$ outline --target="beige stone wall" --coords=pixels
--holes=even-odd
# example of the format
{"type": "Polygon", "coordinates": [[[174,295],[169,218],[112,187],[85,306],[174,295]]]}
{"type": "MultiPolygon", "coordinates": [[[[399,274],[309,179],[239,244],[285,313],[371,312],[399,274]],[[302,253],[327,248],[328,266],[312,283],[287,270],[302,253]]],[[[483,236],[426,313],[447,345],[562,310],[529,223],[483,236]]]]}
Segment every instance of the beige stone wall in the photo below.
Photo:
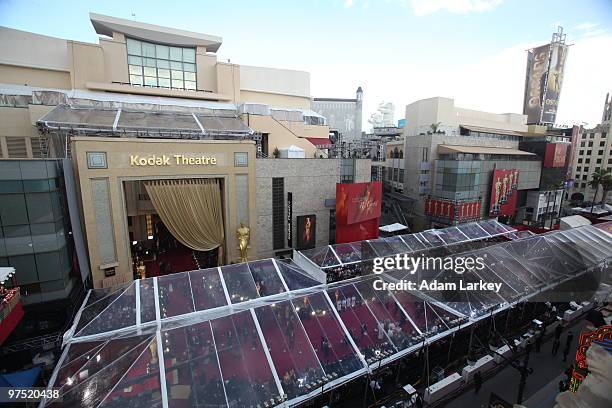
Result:
{"type": "Polygon", "coordinates": [[[25,108],[18,108],[0,107],[0,158],[32,158],[33,154],[32,145],[36,152],[39,141],[36,127],[32,126],[29,109],[25,108]],[[22,146],[24,154],[9,154],[9,140],[14,142],[18,146],[22,146]]]}
{"type": "Polygon", "coordinates": [[[70,73],[65,71],[60,71],[10,65],[0,64],[0,82],[8,84],[23,85],[38,87],[44,87],[62,89],[71,89],[70,73]]]}
{"type": "Polygon", "coordinates": [[[116,82],[129,83],[129,78],[127,58],[127,49],[124,36],[120,35],[112,39],[100,38],[99,42],[103,53],[104,69],[104,80],[111,82],[116,82]]]}
{"type": "Polygon", "coordinates": [[[197,47],[196,53],[197,85],[198,90],[217,92],[217,67],[216,69],[217,59],[216,54],[207,54],[205,49],[202,47],[197,47]]]}
{"type": "Polygon", "coordinates": [[[258,234],[256,222],[257,216],[255,194],[255,147],[252,141],[180,141],[80,137],[72,139],[73,158],[78,176],[83,215],[83,220],[87,239],[94,286],[101,287],[105,272],[100,268],[101,264],[97,225],[92,198],[92,179],[107,179],[109,184],[110,203],[115,251],[117,258],[115,267],[117,280],[132,280],[130,248],[123,188],[123,181],[168,178],[198,178],[207,177],[222,178],[224,182],[224,193],[227,258],[229,262],[236,262],[239,258],[238,244],[234,232],[238,228],[237,211],[238,201],[248,200],[248,212],[251,223],[251,247],[248,256],[255,260],[258,256],[258,234]],[[177,154],[214,156],[218,158],[218,164],[214,166],[130,166],[130,154],[147,155],[177,154]],[[88,169],[86,154],[88,152],[107,152],[108,169],[88,169]],[[237,197],[235,178],[240,175],[248,175],[248,197],[237,197]],[[234,167],[234,152],[248,152],[248,167],[234,167]]]}
{"type": "MultiPolygon", "coordinates": [[[[287,193],[292,191],[293,209],[293,245],[297,244],[295,233],[297,229],[297,215],[316,214],[316,243],[318,247],[329,243],[329,225],[330,211],[336,207],[325,207],[325,199],[335,199],[336,185],[340,180],[340,159],[316,159],[258,159],[256,163],[257,191],[257,224],[259,248],[259,256],[263,258],[273,256],[275,251],[273,247],[272,218],[272,177],[284,177],[284,217],[285,221],[284,228],[286,232],[286,207],[287,193]]],[[[355,182],[364,182],[370,180],[371,159],[357,159],[355,169],[355,182]]],[[[287,243],[287,237],[285,232],[285,250],[287,243]]]]}
{"type": "Polygon", "coordinates": [[[307,97],[278,94],[245,90],[240,90],[240,102],[247,102],[267,104],[272,107],[279,107],[303,109],[310,109],[310,98],[307,97]]]}
{"type": "Polygon", "coordinates": [[[216,80],[217,92],[229,96],[232,102],[236,102],[240,101],[240,69],[239,65],[228,63],[218,62],[216,65],[216,80]]]}
{"type": "Polygon", "coordinates": [[[105,75],[104,53],[102,49],[99,45],[83,43],[74,41],[68,41],[68,57],[71,62],[71,66],[70,70],[71,74],[72,88],[81,89],[87,88],[87,82],[107,82],[105,75]]]}

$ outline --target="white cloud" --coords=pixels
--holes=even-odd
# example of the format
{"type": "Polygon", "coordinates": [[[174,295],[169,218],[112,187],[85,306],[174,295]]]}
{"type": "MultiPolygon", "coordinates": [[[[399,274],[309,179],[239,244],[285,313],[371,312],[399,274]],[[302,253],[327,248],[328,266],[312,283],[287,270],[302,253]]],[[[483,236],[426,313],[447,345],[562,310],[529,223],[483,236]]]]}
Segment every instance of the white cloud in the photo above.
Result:
{"type": "MultiPolygon", "coordinates": [[[[367,120],[382,100],[394,102],[396,107],[395,120],[403,118],[406,105],[420,99],[437,96],[454,98],[457,106],[473,109],[499,113],[509,112],[522,113],[527,49],[547,43],[547,39],[531,43],[521,43],[488,56],[465,63],[455,61],[451,64],[422,61],[414,61],[409,64],[372,63],[348,64],[324,64],[307,67],[311,73],[311,94],[316,97],[352,97],[358,85],[364,87],[364,130],[370,128],[367,120]]],[[[612,49],[612,35],[578,38],[570,48],[567,61],[557,120],[560,124],[572,120],[584,121],[592,125],[599,123],[606,92],[612,91],[612,77],[609,73],[609,68],[612,64],[612,54],[605,51],[612,49]]]]}
{"type": "Polygon", "coordinates": [[[345,7],[349,8],[353,6],[354,5],[354,1],[352,0],[344,0],[344,3],[343,3],[345,7]]]}
{"type": "Polygon", "coordinates": [[[586,23],[582,23],[574,27],[574,30],[590,31],[591,30],[599,25],[600,24],[595,23],[585,22],[586,23]]]}
{"type": "Polygon", "coordinates": [[[424,16],[443,10],[457,14],[464,14],[472,12],[483,12],[491,9],[502,3],[502,0],[411,0],[413,10],[415,15],[420,16],[424,16]]]}

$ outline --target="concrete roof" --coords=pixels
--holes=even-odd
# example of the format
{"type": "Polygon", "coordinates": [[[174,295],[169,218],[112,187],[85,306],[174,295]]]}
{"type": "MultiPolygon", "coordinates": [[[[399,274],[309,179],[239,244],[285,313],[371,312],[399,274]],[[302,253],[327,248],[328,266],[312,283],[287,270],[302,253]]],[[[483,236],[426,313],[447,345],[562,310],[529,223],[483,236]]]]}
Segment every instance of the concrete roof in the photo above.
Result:
{"type": "Polygon", "coordinates": [[[438,145],[438,154],[461,153],[485,154],[500,155],[515,155],[534,156],[536,154],[516,149],[508,148],[489,147],[481,146],[471,146],[449,145],[438,145]]]}
{"type": "Polygon", "coordinates": [[[176,29],[130,20],[109,16],[94,13],[90,13],[90,19],[96,33],[107,36],[112,37],[114,32],[122,33],[130,37],[142,40],[170,45],[192,47],[201,46],[205,47],[207,51],[216,52],[222,44],[222,38],[217,36],[176,29]]]}

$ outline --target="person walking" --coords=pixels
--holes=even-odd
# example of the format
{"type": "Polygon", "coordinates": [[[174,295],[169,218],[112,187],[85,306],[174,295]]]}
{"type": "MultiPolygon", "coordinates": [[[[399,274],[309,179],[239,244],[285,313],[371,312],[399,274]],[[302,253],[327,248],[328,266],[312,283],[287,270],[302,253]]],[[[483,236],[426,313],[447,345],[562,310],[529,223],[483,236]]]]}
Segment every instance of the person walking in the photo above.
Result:
{"type": "Polygon", "coordinates": [[[553,342],[552,351],[552,355],[555,356],[556,356],[559,350],[560,346],[560,341],[559,339],[555,339],[553,342]]]}
{"type": "Polygon", "coordinates": [[[573,335],[572,331],[569,331],[566,338],[566,348],[568,348],[569,349],[573,340],[574,335],[573,335]]]}
{"type": "Polygon", "coordinates": [[[540,335],[537,335],[535,342],[535,351],[536,353],[540,353],[541,345],[542,345],[543,335],[539,334],[540,335]]]}
{"type": "Polygon", "coordinates": [[[477,395],[482,385],[482,377],[480,372],[476,372],[474,376],[474,382],[475,392],[477,395]]]}
{"type": "Polygon", "coordinates": [[[567,357],[569,354],[570,350],[569,343],[567,343],[563,351],[563,362],[565,362],[567,361],[567,357]]]}
{"type": "Polygon", "coordinates": [[[555,339],[560,339],[563,329],[562,325],[560,324],[559,323],[555,329],[555,339]]]}

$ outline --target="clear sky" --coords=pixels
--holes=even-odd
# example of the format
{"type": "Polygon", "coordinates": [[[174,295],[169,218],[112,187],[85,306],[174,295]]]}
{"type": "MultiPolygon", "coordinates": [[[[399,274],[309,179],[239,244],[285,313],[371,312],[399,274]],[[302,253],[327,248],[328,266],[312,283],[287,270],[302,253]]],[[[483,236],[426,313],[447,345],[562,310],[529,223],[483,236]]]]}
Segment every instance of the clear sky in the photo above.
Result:
{"type": "Polygon", "coordinates": [[[231,1],[227,0],[171,1],[93,1],[0,0],[0,25],[63,38],[97,43],[97,37],[88,19],[89,11],[161,25],[221,36],[224,41],[218,53],[220,59],[242,64],[305,70],[311,72],[311,94],[315,97],[352,97],[358,85],[364,88],[364,126],[380,101],[390,101],[396,104],[395,119],[403,118],[405,105],[419,99],[436,96],[452,97],[458,106],[494,112],[522,112],[526,49],[548,42],[559,23],[564,27],[570,47],[557,119],[559,123],[578,121],[596,125],[600,120],[606,92],[612,92],[612,0],[387,0],[231,1]]]}

